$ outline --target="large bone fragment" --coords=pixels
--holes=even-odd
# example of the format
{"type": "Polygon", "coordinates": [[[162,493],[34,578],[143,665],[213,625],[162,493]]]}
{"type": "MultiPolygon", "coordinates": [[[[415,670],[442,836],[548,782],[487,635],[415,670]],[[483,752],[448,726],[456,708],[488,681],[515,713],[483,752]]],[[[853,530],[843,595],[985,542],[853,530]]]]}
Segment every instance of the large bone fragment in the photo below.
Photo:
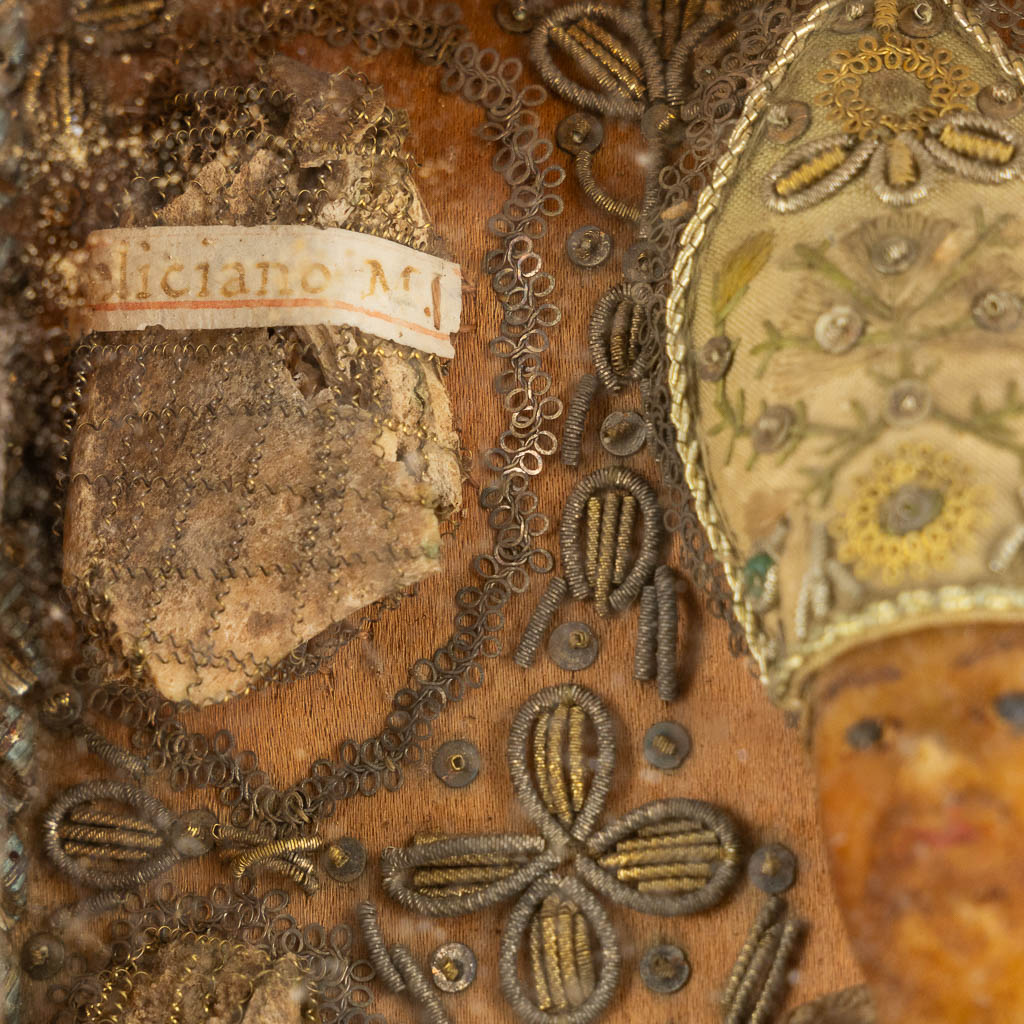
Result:
{"type": "MultiPolygon", "coordinates": [[[[84,384],[74,431],[65,527],[65,580],[82,609],[102,609],[108,635],[121,654],[137,660],[162,695],[206,704],[239,693],[305,642],[364,607],[439,569],[440,523],[460,506],[460,468],[449,403],[436,359],[351,328],[325,327],[182,332],[153,327],[140,333],[93,335],[84,347],[84,384]]],[[[289,96],[289,120],[281,133],[291,148],[250,146],[239,160],[215,154],[195,168],[178,196],[156,210],[135,204],[122,226],[295,223],[311,218],[319,226],[348,228],[444,256],[400,152],[401,122],[375,91],[351,75],[324,75],[282,59],[272,64],[270,85],[289,96]],[[307,174],[315,174],[317,203],[310,208],[307,174]]]]}

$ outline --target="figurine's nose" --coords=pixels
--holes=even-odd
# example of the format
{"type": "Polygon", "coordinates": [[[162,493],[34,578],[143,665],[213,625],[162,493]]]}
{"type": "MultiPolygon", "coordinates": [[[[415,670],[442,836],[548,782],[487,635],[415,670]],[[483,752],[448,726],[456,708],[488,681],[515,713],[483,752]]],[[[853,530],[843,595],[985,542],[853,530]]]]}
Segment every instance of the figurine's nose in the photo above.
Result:
{"type": "Polygon", "coordinates": [[[917,790],[935,790],[947,798],[954,789],[982,781],[980,768],[975,759],[963,749],[951,744],[940,734],[934,733],[902,738],[901,745],[903,755],[901,777],[903,783],[917,790]]]}

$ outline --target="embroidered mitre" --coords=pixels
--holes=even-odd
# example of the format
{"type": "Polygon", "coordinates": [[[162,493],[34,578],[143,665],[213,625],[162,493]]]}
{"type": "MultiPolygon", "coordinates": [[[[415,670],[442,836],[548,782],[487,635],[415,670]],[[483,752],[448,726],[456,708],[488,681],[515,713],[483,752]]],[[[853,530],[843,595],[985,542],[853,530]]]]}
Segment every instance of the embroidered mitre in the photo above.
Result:
{"type": "Polygon", "coordinates": [[[729,579],[752,653],[774,700],[798,710],[811,673],[843,650],[883,636],[953,621],[1024,620],[1024,509],[1020,487],[1024,452],[1024,160],[1024,67],[963,3],[827,2],[816,7],[785,41],[763,81],[754,89],[681,241],[669,314],[670,381],[679,448],[700,515],[729,579]]]}

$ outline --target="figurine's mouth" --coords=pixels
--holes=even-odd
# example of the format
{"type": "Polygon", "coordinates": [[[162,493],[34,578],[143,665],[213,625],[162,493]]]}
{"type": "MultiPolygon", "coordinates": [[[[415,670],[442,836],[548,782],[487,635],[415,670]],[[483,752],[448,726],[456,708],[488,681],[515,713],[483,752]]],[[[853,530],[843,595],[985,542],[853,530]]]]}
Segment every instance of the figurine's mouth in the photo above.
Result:
{"type": "Polygon", "coordinates": [[[1012,816],[1008,807],[990,794],[971,792],[960,794],[950,800],[944,807],[904,809],[900,826],[896,828],[894,838],[898,837],[897,848],[901,848],[907,853],[927,854],[935,851],[985,845],[997,834],[1005,829],[1012,816]]]}
{"type": "Polygon", "coordinates": [[[952,816],[941,827],[919,828],[908,830],[908,837],[912,844],[921,844],[936,848],[944,848],[973,843],[982,838],[984,831],[962,816],[952,816]]]}
{"type": "Polygon", "coordinates": [[[1006,904],[1008,887],[1015,890],[1014,902],[1024,897],[1024,892],[1007,878],[1012,876],[1012,837],[1018,834],[1013,814],[1003,802],[989,794],[976,792],[962,793],[929,806],[916,801],[897,804],[884,816],[871,857],[871,884],[879,899],[901,908],[900,913],[912,909],[927,916],[940,915],[961,904],[1006,904]]]}

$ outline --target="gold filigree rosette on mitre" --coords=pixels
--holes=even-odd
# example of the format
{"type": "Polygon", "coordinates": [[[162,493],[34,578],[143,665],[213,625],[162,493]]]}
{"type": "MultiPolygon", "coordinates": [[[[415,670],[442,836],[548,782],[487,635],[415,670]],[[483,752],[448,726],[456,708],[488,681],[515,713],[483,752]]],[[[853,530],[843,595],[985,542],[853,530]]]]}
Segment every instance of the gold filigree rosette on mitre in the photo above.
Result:
{"type": "Polygon", "coordinates": [[[669,353],[679,447],[703,522],[727,573],[753,655],[775,700],[798,710],[809,673],[842,650],[875,637],[957,619],[983,621],[1024,618],[1024,496],[1024,388],[1018,378],[1024,341],[1024,68],[965,4],[955,2],[851,4],[828,0],[794,28],[748,105],[681,241],[669,314],[669,353]]]}

